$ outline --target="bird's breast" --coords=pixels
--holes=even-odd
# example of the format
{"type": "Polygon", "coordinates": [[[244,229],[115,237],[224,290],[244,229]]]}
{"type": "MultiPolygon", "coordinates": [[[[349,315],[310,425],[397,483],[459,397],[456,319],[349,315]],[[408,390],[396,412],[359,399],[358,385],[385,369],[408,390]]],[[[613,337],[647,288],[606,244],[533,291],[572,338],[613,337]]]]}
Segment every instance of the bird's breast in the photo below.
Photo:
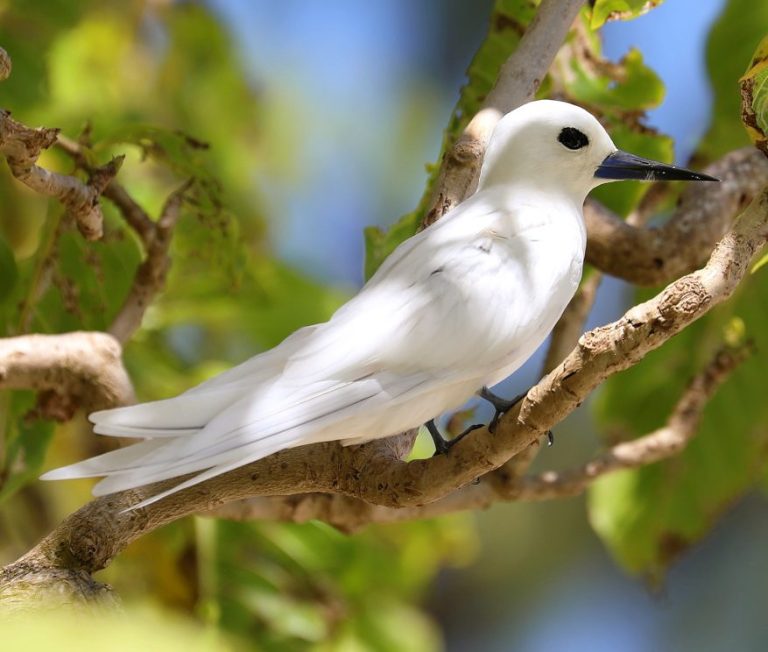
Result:
{"type": "Polygon", "coordinates": [[[582,272],[584,248],[578,233],[569,234],[567,228],[547,224],[531,228],[512,237],[490,231],[479,235],[472,244],[472,254],[465,257],[466,268],[457,270],[462,288],[463,306],[456,318],[463,322],[461,330],[473,337],[478,364],[506,368],[520,364],[532,354],[550,332],[577,288],[582,272]]]}

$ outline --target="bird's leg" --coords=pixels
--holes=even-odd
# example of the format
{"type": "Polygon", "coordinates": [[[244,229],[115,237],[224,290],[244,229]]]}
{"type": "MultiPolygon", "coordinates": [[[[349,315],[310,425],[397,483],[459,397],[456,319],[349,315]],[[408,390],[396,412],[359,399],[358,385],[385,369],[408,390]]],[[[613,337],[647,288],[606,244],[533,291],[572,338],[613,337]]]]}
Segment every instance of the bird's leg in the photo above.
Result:
{"type": "Polygon", "coordinates": [[[482,424],[471,425],[458,435],[450,440],[446,440],[441,434],[435,423],[433,418],[424,424],[432,439],[435,447],[435,455],[443,454],[449,451],[455,444],[472,431],[482,427],[482,424]]]}
{"type": "MultiPolygon", "coordinates": [[[[489,432],[494,433],[496,427],[501,416],[512,408],[526,396],[527,392],[522,393],[510,399],[505,399],[491,392],[487,387],[483,386],[478,394],[482,398],[486,400],[492,404],[495,410],[495,414],[488,426],[489,432]]],[[[547,438],[548,446],[552,446],[554,442],[554,436],[551,430],[548,430],[546,434],[547,438]]]]}
{"type": "Polygon", "coordinates": [[[482,398],[491,403],[495,410],[494,416],[489,424],[488,428],[491,433],[495,432],[496,427],[501,416],[512,408],[526,396],[527,392],[522,393],[510,399],[505,399],[493,393],[484,385],[478,394],[482,398]]]}

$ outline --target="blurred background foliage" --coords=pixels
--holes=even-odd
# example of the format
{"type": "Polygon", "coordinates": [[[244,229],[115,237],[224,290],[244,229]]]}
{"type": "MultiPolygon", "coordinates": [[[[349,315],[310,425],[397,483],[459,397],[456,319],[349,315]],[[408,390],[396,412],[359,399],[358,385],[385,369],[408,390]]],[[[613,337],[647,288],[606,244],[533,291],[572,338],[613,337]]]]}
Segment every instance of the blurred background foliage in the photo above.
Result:
{"type": "MultiPolygon", "coordinates": [[[[28,125],[58,126],[71,138],[84,133],[95,161],[126,153],[119,180],[154,217],[171,191],[192,176],[198,180],[194,204],[187,206],[173,240],[173,266],[165,289],[124,351],[140,400],[169,396],[279,341],[300,326],[326,319],[399,242],[415,232],[437,167],[418,173],[425,160],[436,160],[442,124],[443,146],[451,143],[474,113],[535,12],[534,0],[406,3],[288,3],[238,2],[7,0],[0,2],[0,43],[13,59],[13,75],[0,85],[0,104],[28,125]],[[365,65],[354,60],[354,30],[340,30],[338,21],[363,22],[387,19],[401,31],[386,46],[405,85],[370,87],[365,65]],[[350,39],[338,62],[332,53],[315,53],[333,70],[321,79],[302,77],[275,33],[312,44],[350,39]],[[345,87],[333,76],[347,74],[351,85],[368,89],[357,112],[344,113],[345,87]],[[352,165],[344,168],[312,135],[316,129],[330,134],[352,165]],[[355,143],[380,157],[356,165],[355,143]],[[365,194],[354,185],[360,169],[370,176],[365,194]],[[351,274],[331,259],[359,261],[351,274]],[[311,201],[291,198],[315,183],[311,201]],[[468,82],[455,99],[465,68],[468,82]]],[[[582,499],[538,506],[498,505],[487,513],[369,529],[348,537],[319,522],[302,525],[218,522],[197,518],[173,524],[136,542],[102,574],[123,598],[135,626],[81,613],[4,631],[10,649],[42,647],[40,631],[57,631],[63,649],[130,649],[399,650],[476,649],[716,649],[719,641],[744,640],[743,649],[765,649],[764,617],[750,605],[764,604],[764,588],[742,584],[768,565],[753,552],[768,536],[751,517],[767,514],[762,499],[752,497],[729,515],[731,539],[716,533],[670,572],[668,585],[675,597],[661,607],[607,563],[586,524],[582,499]],[[736,587],[740,590],[729,611],[700,598],[736,587]],[[684,616],[691,612],[708,624],[691,631],[684,616]],[[739,547],[740,570],[723,564],[735,547],[739,547]],[[664,609],[682,616],[675,627],[661,620],[664,609]]],[[[758,272],[732,301],[602,388],[594,402],[559,427],[556,446],[539,464],[549,466],[582,460],[602,441],[640,435],[662,424],[682,388],[725,339],[754,339],[759,353],[738,371],[709,407],[699,436],[682,456],[664,464],[608,477],[596,485],[585,502],[592,527],[624,570],[660,582],[672,561],[706,534],[726,509],[755,487],[765,486],[768,404],[763,398],[768,284],[758,272]]],[[[67,223],[58,205],[36,196],[3,173],[0,177],[0,328],[3,335],[106,328],[122,303],[142,254],[139,242],[107,200],[105,238],[88,244],[67,223]]],[[[620,148],[672,162],[673,138],[648,126],[641,113],[660,107],[666,86],[636,48],[625,48],[618,59],[604,58],[600,32],[609,18],[647,20],[666,11],[666,4],[637,19],[649,2],[597,0],[593,11],[585,10],[539,93],[578,102],[603,119],[620,148]]],[[[61,425],[34,419],[32,393],[0,393],[0,563],[10,562],[88,498],[89,482],[43,485],[35,480],[40,471],[101,450],[82,417],[61,425]]],[[[691,152],[697,166],[749,142],[739,118],[738,82],[768,25],[768,6],[743,0],[681,1],[683,22],[668,29],[660,47],[702,47],[691,40],[669,44],[694,11],[722,12],[709,31],[705,58],[713,97],[708,133],[691,152]]],[[[608,321],[628,303],[649,295],[606,282],[591,322],[608,321]]],[[[622,216],[632,212],[648,186],[616,183],[595,193],[622,216]]],[[[71,161],[52,150],[42,157],[43,165],[69,173],[71,161]]],[[[536,379],[539,357],[519,375],[520,389],[536,379]]],[[[430,454],[428,444],[419,441],[416,454],[430,454]]]]}

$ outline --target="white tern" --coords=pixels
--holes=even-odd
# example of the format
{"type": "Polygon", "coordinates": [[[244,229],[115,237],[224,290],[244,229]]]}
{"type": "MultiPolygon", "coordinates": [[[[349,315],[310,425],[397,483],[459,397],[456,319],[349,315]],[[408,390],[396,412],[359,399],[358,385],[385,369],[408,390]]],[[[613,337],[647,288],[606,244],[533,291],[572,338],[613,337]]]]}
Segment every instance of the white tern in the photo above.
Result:
{"type": "Polygon", "coordinates": [[[482,388],[493,386],[519,368],[546,338],[579,286],[587,241],[582,209],[587,193],[603,182],[622,179],[716,180],[707,176],[619,151],[599,122],[585,110],[564,102],[542,100],[526,104],[504,116],[494,130],[485,155],[476,192],[434,224],[399,245],[362,289],[326,322],[300,329],[277,346],[173,398],[91,413],[97,434],[141,438],[141,442],[45,473],[44,480],[105,476],[92,490],[98,496],[184,475],[196,474],[134,506],[143,507],[167,495],[290,447],[335,440],[347,446],[389,436],[418,426],[461,404],[482,388]]]}

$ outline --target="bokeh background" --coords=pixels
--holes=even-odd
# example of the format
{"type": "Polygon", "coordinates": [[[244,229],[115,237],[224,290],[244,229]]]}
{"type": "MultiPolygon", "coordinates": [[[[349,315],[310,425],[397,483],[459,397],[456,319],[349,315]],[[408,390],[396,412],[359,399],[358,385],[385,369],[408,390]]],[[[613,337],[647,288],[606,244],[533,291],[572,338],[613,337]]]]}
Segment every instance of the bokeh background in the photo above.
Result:
{"type": "MultiPolygon", "coordinates": [[[[100,156],[126,151],[123,182],[155,215],[169,190],[189,171],[187,156],[221,184],[210,191],[224,208],[185,219],[179,231],[168,288],[125,353],[141,399],[164,397],[279,341],[297,327],[326,317],[363,283],[365,226],[387,227],[417,206],[471,60],[487,33],[492,0],[328,0],[256,0],[77,2],[0,2],[0,43],[15,61],[13,77],[0,85],[0,104],[26,123],[59,126],[75,137],[88,120],[100,156]],[[211,145],[209,150],[144,160],[149,126],[183,131],[211,145]]],[[[454,650],[591,651],[767,649],[768,507],[762,495],[752,494],[723,506],[714,529],[661,575],[631,575],[622,569],[589,526],[585,499],[495,506],[487,512],[401,526],[376,527],[349,538],[324,525],[238,524],[191,518],[138,541],[102,575],[118,589],[135,619],[172,649],[186,636],[202,649],[454,650]]],[[[84,244],[58,233],[58,210],[1,175],[3,234],[17,260],[19,280],[2,314],[6,334],[101,327],[127,286],[139,253],[113,213],[101,270],[108,280],[97,290],[80,262],[84,244]],[[85,287],[77,299],[86,315],[72,315],[61,298],[66,277],[85,287]],[[64,270],[60,278],[40,279],[41,252],[53,247],[64,270]]],[[[634,21],[608,23],[602,30],[605,56],[617,61],[635,46],[665,85],[664,101],[648,112],[647,123],[674,138],[676,163],[689,163],[713,119],[710,33],[723,11],[748,12],[749,3],[723,0],[670,0],[634,21]]],[[[87,497],[88,483],[40,487],[31,471],[21,485],[0,493],[0,562],[11,561],[87,497]]],[[[93,453],[96,446],[80,418],[64,426],[33,424],[12,431],[12,422],[34,402],[31,396],[5,393],[0,400],[0,418],[11,439],[45,441],[37,452],[46,468],[93,453]]],[[[556,445],[542,454],[539,466],[559,466],[584,458],[600,443],[590,402],[556,431],[556,445]]],[[[732,88],[756,44],[755,32],[727,26],[713,57],[733,58],[732,88]]],[[[635,298],[634,290],[610,278],[602,284],[590,326],[616,318],[635,298]]],[[[510,395],[535,383],[541,364],[540,354],[504,386],[510,395]]],[[[67,160],[51,152],[44,163],[67,170],[67,160]]]]}

